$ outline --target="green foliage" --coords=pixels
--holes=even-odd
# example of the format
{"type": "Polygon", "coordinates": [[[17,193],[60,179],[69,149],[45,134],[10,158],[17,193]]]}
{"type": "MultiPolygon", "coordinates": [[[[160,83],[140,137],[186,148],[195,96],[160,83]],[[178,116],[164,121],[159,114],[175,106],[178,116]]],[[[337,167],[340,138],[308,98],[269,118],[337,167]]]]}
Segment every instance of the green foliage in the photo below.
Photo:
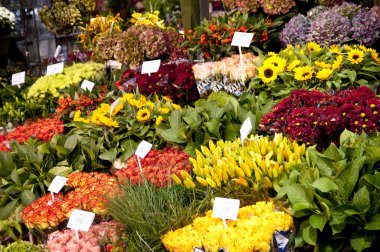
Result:
{"type": "Polygon", "coordinates": [[[129,251],[149,251],[148,246],[151,248],[150,251],[166,251],[160,239],[162,235],[171,230],[182,227],[191,223],[194,216],[202,213],[206,210],[211,208],[211,198],[209,194],[203,192],[199,194],[194,191],[190,191],[180,186],[169,187],[165,188],[157,188],[146,182],[142,185],[135,186],[129,184],[125,185],[120,188],[121,192],[110,200],[108,207],[108,213],[116,220],[127,226],[125,244],[129,251]]]}
{"type": "Polygon", "coordinates": [[[194,155],[195,150],[202,145],[206,145],[210,139],[215,140],[221,139],[231,141],[240,136],[240,129],[243,122],[249,117],[253,125],[253,130],[257,129],[258,125],[262,116],[270,110],[273,105],[273,101],[267,99],[263,96],[254,96],[245,92],[239,99],[224,92],[212,93],[207,99],[201,99],[196,102],[194,107],[187,107],[181,111],[174,111],[170,116],[169,124],[163,124],[158,127],[157,132],[166,142],[186,146],[186,150],[190,155],[194,155]]]}
{"type": "Polygon", "coordinates": [[[332,144],[322,153],[317,151],[312,147],[307,150],[306,163],[300,165],[290,173],[291,179],[282,181],[277,187],[278,193],[277,198],[285,198],[291,206],[293,216],[302,222],[295,237],[295,246],[299,247],[306,243],[314,246],[318,246],[321,251],[339,251],[339,248],[350,246],[356,251],[361,251],[367,248],[374,248],[373,242],[380,237],[380,174],[379,170],[380,152],[380,133],[371,137],[365,134],[359,135],[345,130],[340,137],[340,148],[332,144]]]}
{"type": "Polygon", "coordinates": [[[35,245],[29,242],[20,240],[12,243],[6,246],[0,245],[0,251],[5,252],[47,252],[48,250],[42,245],[35,245]]]}

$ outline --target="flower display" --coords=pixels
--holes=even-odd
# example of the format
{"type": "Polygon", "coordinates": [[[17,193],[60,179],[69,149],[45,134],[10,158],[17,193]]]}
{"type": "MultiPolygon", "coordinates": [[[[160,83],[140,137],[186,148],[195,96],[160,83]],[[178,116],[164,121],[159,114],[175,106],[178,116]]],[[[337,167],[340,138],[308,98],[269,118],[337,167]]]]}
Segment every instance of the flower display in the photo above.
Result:
{"type": "Polygon", "coordinates": [[[141,173],[136,156],[129,158],[127,162],[118,167],[118,168],[122,167],[114,173],[120,181],[127,179],[133,184],[138,184],[142,183],[144,177],[150,183],[158,187],[165,187],[171,184],[171,175],[174,174],[178,175],[183,171],[189,172],[191,169],[191,164],[189,160],[189,156],[177,148],[165,148],[161,151],[155,150],[151,150],[145,158],[140,160],[142,171],[141,173]]]}
{"type": "Polygon", "coordinates": [[[318,43],[328,45],[345,43],[354,40],[366,46],[372,46],[380,39],[379,7],[375,6],[370,9],[356,4],[343,2],[341,5],[336,5],[332,8],[328,8],[323,6],[318,6],[310,10],[306,16],[299,14],[291,19],[284,27],[280,35],[280,39],[284,45],[303,43],[310,41],[314,41],[318,43]]]}
{"type": "Polygon", "coordinates": [[[54,252],[63,251],[72,252],[83,251],[92,252],[101,251],[101,244],[109,243],[113,243],[117,242],[124,228],[120,223],[113,221],[108,222],[102,222],[91,226],[88,232],[78,231],[79,239],[77,239],[74,230],[66,229],[62,231],[57,231],[49,234],[47,241],[47,246],[50,252],[54,252]]]}
{"type": "Polygon", "coordinates": [[[363,132],[370,133],[380,129],[379,125],[380,115],[380,101],[370,89],[364,86],[355,89],[343,90],[334,95],[317,91],[306,91],[304,90],[294,91],[290,97],[284,99],[273,108],[271,112],[262,117],[261,128],[269,133],[274,132],[281,132],[287,135],[291,138],[308,145],[318,144],[321,149],[332,143],[339,144],[339,137],[345,128],[351,131],[360,133],[363,132]]]}
{"type": "Polygon", "coordinates": [[[294,0],[285,0],[287,1],[279,0],[223,0],[223,5],[229,9],[233,9],[237,8],[239,11],[244,12],[254,12],[254,13],[258,11],[259,7],[262,7],[263,11],[268,14],[273,15],[285,14],[289,12],[291,8],[295,6],[296,4],[294,0]]]}
{"type": "Polygon", "coordinates": [[[8,133],[3,136],[6,141],[16,140],[19,144],[23,144],[30,138],[35,138],[41,141],[45,141],[46,142],[51,140],[55,134],[63,134],[64,130],[64,125],[62,121],[57,118],[47,118],[43,119],[30,119],[26,121],[23,125],[16,127],[13,131],[8,133]]]}
{"type": "Polygon", "coordinates": [[[140,13],[136,13],[136,12],[132,14],[132,19],[131,17],[130,21],[134,26],[156,26],[160,28],[165,28],[164,21],[165,20],[161,20],[159,17],[160,12],[156,10],[157,11],[150,12],[140,13]]]}
{"type": "Polygon", "coordinates": [[[158,72],[150,74],[142,74],[137,70],[126,70],[122,75],[121,79],[115,83],[116,87],[127,92],[132,92],[137,86],[140,93],[146,95],[157,94],[167,96],[171,99],[177,102],[184,102],[184,100],[189,102],[194,101],[199,97],[196,92],[196,85],[192,68],[192,63],[188,62],[183,62],[177,63],[171,62],[173,63],[162,64],[158,72]]]}
{"type": "Polygon", "coordinates": [[[264,92],[268,95],[280,98],[284,98],[293,91],[301,88],[308,89],[316,88],[321,90],[330,89],[341,89],[363,85],[367,85],[374,89],[378,86],[377,81],[366,78],[369,75],[378,76],[377,71],[380,71],[380,60],[376,50],[360,45],[356,45],[350,46],[346,45],[340,46],[335,45],[327,46],[322,46],[314,42],[308,42],[307,44],[294,46],[289,45],[277,54],[269,53],[266,56],[262,57],[258,67],[258,74],[251,80],[249,88],[261,93],[264,92]]]}
{"type": "Polygon", "coordinates": [[[265,194],[269,188],[272,188],[272,181],[280,178],[285,174],[289,174],[292,166],[300,162],[305,153],[305,145],[298,145],[295,141],[291,141],[280,134],[276,134],[273,140],[269,140],[269,137],[251,136],[244,144],[238,139],[232,142],[219,140],[215,143],[212,141],[209,142],[209,147],[205,146],[201,146],[201,151],[196,150],[196,158],[189,158],[193,166],[192,172],[195,174],[195,181],[187,172],[181,172],[182,181],[177,175],[173,175],[173,179],[178,183],[183,185],[188,188],[193,188],[198,184],[201,186],[209,186],[213,188],[221,188],[233,183],[258,190],[262,190],[265,194]]]}
{"type": "Polygon", "coordinates": [[[194,219],[193,223],[189,225],[174,231],[170,231],[161,238],[163,243],[168,250],[172,252],[191,251],[196,247],[203,248],[207,251],[216,252],[221,249],[234,252],[268,251],[270,248],[270,243],[275,230],[287,230],[291,229],[293,222],[292,217],[287,213],[280,211],[275,211],[274,206],[272,202],[266,202],[262,201],[252,205],[240,208],[237,220],[226,220],[228,228],[224,228],[222,219],[212,218],[212,211],[208,211],[205,216],[194,219]]]}
{"type": "Polygon", "coordinates": [[[244,12],[255,12],[259,9],[260,5],[260,4],[259,0],[223,0],[222,2],[227,9],[232,9],[230,10],[237,8],[239,11],[244,12]]]}
{"type": "Polygon", "coordinates": [[[14,13],[10,11],[6,8],[4,7],[0,7],[0,25],[1,31],[0,35],[5,34],[8,32],[12,31],[14,28],[16,23],[16,19],[14,13]]]}
{"type": "Polygon", "coordinates": [[[70,86],[79,84],[82,80],[87,79],[95,79],[104,73],[103,69],[105,65],[97,63],[89,62],[84,64],[81,63],[75,64],[72,66],[64,68],[63,72],[59,74],[40,77],[31,87],[29,90],[28,95],[29,98],[34,97],[39,97],[43,98],[47,95],[52,95],[55,97],[59,97],[59,91],[70,86]]]}

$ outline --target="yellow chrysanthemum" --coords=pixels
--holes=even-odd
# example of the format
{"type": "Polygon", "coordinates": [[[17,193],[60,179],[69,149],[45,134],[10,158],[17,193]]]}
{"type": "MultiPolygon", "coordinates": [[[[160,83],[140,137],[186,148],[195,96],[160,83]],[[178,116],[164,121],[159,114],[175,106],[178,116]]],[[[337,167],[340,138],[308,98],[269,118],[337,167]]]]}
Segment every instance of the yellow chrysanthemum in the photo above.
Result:
{"type": "Polygon", "coordinates": [[[301,62],[301,61],[297,59],[295,60],[294,60],[288,65],[287,70],[288,71],[293,71],[294,68],[298,66],[301,62]]]}
{"type": "Polygon", "coordinates": [[[329,48],[329,52],[331,53],[340,54],[340,48],[336,45],[331,45],[329,48]]]}
{"type": "Polygon", "coordinates": [[[358,49],[353,49],[348,53],[347,60],[352,64],[358,64],[362,62],[364,57],[364,52],[358,49]]]}
{"type": "Polygon", "coordinates": [[[329,64],[325,62],[321,61],[323,62],[317,61],[314,62],[317,67],[324,68],[331,68],[331,64],[329,64]]]}
{"type": "Polygon", "coordinates": [[[323,69],[317,72],[316,77],[317,79],[324,80],[328,79],[333,72],[333,70],[326,68],[324,69],[323,69]]]}
{"type": "Polygon", "coordinates": [[[166,107],[162,107],[157,109],[158,113],[163,114],[168,114],[170,112],[170,108],[166,107]]]}
{"type": "Polygon", "coordinates": [[[158,116],[156,119],[156,122],[155,123],[157,126],[161,124],[164,119],[162,116],[158,116]]]}
{"type": "Polygon", "coordinates": [[[319,52],[321,49],[320,45],[316,44],[318,43],[312,42],[308,42],[307,44],[307,48],[310,53],[315,52],[319,52]]]}
{"type": "Polygon", "coordinates": [[[144,108],[143,109],[139,109],[136,115],[136,119],[140,122],[145,122],[149,120],[151,115],[150,111],[148,109],[144,108]]]}
{"type": "Polygon", "coordinates": [[[303,81],[310,80],[312,78],[313,74],[313,68],[309,66],[304,66],[306,67],[298,67],[294,69],[294,78],[299,81],[303,81]]]}
{"type": "Polygon", "coordinates": [[[370,52],[372,60],[376,62],[375,63],[379,64],[380,62],[379,56],[376,50],[372,49],[373,48],[369,48],[368,47],[367,52],[370,52]]]}
{"type": "Polygon", "coordinates": [[[264,64],[263,66],[258,69],[259,74],[259,78],[265,83],[269,83],[277,79],[277,67],[276,67],[272,64],[264,64]]]}
{"type": "Polygon", "coordinates": [[[276,68],[276,72],[279,73],[283,72],[285,70],[286,64],[286,60],[278,56],[274,56],[267,58],[263,63],[263,65],[271,64],[272,65],[276,68]]]}

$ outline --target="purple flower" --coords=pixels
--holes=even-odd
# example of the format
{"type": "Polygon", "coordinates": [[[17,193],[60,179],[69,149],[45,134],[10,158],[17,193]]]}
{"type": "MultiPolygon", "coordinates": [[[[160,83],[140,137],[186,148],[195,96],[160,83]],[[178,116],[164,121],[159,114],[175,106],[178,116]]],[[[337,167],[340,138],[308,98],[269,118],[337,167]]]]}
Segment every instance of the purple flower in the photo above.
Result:
{"type": "Polygon", "coordinates": [[[375,42],[379,40],[380,36],[380,6],[376,6],[368,11],[364,9],[360,10],[358,14],[354,16],[352,20],[353,38],[361,44],[363,44],[366,46],[372,46],[375,42]]]}
{"type": "Polygon", "coordinates": [[[310,26],[310,22],[308,18],[301,14],[298,14],[298,15],[294,17],[287,23],[285,25],[279,37],[281,41],[284,45],[291,44],[297,44],[307,42],[311,40],[309,40],[310,26]]]}

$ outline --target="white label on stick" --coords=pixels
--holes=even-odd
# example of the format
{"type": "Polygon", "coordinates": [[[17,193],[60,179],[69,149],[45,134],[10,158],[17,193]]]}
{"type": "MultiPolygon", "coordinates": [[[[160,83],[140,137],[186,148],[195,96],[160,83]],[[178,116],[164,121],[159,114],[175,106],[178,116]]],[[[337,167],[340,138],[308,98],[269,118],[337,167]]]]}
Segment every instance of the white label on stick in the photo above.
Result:
{"type": "Polygon", "coordinates": [[[62,61],[61,63],[59,63],[47,66],[47,71],[46,75],[54,75],[60,73],[62,73],[63,72],[64,64],[62,61]]]}
{"type": "Polygon", "coordinates": [[[95,217],[95,213],[91,212],[74,209],[70,217],[67,227],[73,229],[88,232],[89,228],[90,228],[95,217]]]}
{"type": "Polygon", "coordinates": [[[25,71],[21,72],[20,72],[12,75],[12,85],[17,85],[25,83],[25,71]]]}
{"type": "Polygon", "coordinates": [[[136,150],[135,155],[136,155],[142,159],[148,154],[152,147],[152,144],[144,140],[139,144],[139,145],[137,149],[136,150]]]}
{"type": "Polygon", "coordinates": [[[240,130],[241,141],[243,142],[245,139],[249,134],[252,130],[252,124],[250,118],[248,117],[244,122],[242,125],[241,129],[240,130]]]}
{"type": "Polygon", "coordinates": [[[119,62],[114,60],[108,60],[106,64],[106,66],[114,69],[121,69],[122,65],[123,64],[119,62]]]}
{"type": "Polygon", "coordinates": [[[96,84],[87,80],[84,80],[81,85],[81,87],[83,90],[87,90],[91,92],[93,89],[95,85],[96,84]]]}
{"type": "Polygon", "coordinates": [[[54,58],[57,58],[61,51],[61,47],[59,44],[56,49],[54,54],[54,58]]]}
{"type": "Polygon", "coordinates": [[[51,183],[48,189],[48,191],[55,193],[59,193],[62,188],[63,188],[66,183],[68,179],[65,177],[60,176],[56,176],[51,183]]]}
{"type": "Polygon", "coordinates": [[[232,46],[249,47],[253,38],[254,33],[236,32],[235,31],[231,44],[232,46]]]}
{"type": "Polygon", "coordinates": [[[152,60],[150,61],[144,61],[142,65],[142,69],[141,73],[144,74],[148,74],[157,72],[159,69],[161,64],[161,60],[152,60]]]}
{"type": "Polygon", "coordinates": [[[232,199],[217,197],[215,197],[213,208],[213,212],[212,217],[216,218],[220,218],[225,220],[227,219],[232,220],[236,220],[238,216],[238,213],[240,205],[240,200],[236,199],[232,199]]]}
{"type": "Polygon", "coordinates": [[[110,114],[111,116],[114,110],[119,104],[121,100],[119,96],[119,98],[113,102],[110,106],[110,114]]]}

